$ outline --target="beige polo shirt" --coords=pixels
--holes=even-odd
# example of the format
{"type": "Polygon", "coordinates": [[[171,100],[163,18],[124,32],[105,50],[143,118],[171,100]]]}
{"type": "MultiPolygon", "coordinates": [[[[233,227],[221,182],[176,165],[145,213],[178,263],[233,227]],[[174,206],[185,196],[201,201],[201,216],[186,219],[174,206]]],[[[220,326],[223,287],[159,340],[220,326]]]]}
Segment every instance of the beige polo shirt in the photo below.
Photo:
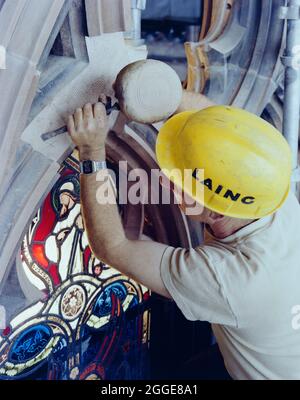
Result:
{"type": "Polygon", "coordinates": [[[227,370],[233,379],[300,379],[300,330],[293,321],[295,310],[300,309],[300,207],[294,195],[290,194],[283,206],[274,214],[254,222],[225,239],[216,239],[206,229],[205,236],[205,243],[195,249],[177,249],[170,247],[164,253],[161,264],[161,277],[167,289],[187,319],[212,322],[212,327],[222,353],[227,370]]]}

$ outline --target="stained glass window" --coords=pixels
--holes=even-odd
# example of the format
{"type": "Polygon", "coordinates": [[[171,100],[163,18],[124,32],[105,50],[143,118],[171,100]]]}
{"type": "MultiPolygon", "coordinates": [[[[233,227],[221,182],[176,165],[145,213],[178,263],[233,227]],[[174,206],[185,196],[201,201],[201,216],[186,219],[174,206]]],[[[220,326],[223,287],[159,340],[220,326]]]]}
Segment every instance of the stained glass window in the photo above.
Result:
{"type": "Polygon", "coordinates": [[[33,219],[25,235],[21,248],[21,262],[19,267],[30,284],[41,293],[41,299],[35,302],[14,317],[0,336],[0,379],[136,379],[147,378],[149,370],[148,357],[150,323],[149,290],[120,273],[111,266],[106,265],[92,255],[83,225],[80,208],[79,166],[76,151],[62,165],[59,178],[33,219]]]}

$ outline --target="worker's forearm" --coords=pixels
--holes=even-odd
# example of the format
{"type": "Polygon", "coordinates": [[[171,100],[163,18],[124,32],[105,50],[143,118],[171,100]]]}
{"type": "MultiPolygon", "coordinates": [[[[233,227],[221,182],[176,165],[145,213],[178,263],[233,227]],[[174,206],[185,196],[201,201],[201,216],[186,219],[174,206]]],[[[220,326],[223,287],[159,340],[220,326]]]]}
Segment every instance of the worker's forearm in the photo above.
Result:
{"type": "MultiPolygon", "coordinates": [[[[131,241],[127,239],[124,231],[116,202],[115,188],[110,177],[108,170],[104,169],[97,174],[81,175],[81,201],[84,224],[91,248],[96,257],[115,268],[124,274],[163,296],[171,297],[166,289],[160,275],[160,267],[162,258],[167,246],[149,241],[131,241]]],[[[68,131],[73,141],[79,150],[81,160],[105,161],[105,143],[108,131],[108,120],[105,105],[106,95],[102,102],[98,102],[93,106],[89,103],[82,108],[76,109],[75,113],[68,118],[68,131]]]]}
{"type": "Polygon", "coordinates": [[[176,113],[179,113],[184,111],[193,110],[199,110],[215,105],[212,101],[205,96],[199,93],[192,92],[184,90],[181,103],[176,113]]]}
{"type": "MultiPolygon", "coordinates": [[[[122,243],[126,238],[119,214],[117,205],[113,204],[114,196],[111,196],[110,200],[106,205],[103,201],[103,193],[104,189],[110,187],[110,193],[112,194],[113,188],[107,181],[109,174],[107,170],[103,170],[100,174],[82,175],[80,179],[81,183],[81,200],[83,217],[90,245],[92,249],[100,259],[107,263],[107,255],[112,253],[112,249],[122,243]],[[102,180],[97,182],[97,175],[102,180]]],[[[91,159],[101,161],[105,161],[105,150],[93,152],[93,154],[81,154],[81,159],[91,159]]]]}
{"type": "MultiPolygon", "coordinates": [[[[147,287],[157,293],[165,297],[171,298],[162,281],[160,275],[160,265],[163,254],[167,247],[166,245],[150,241],[132,241],[127,239],[122,224],[117,205],[112,202],[100,204],[98,200],[102,200],[100,194],[108,185],[102,181],[97,181],[96,174],[81,176],[81,196],[82,212],[85,226],[90,246],[95,256],[107,264],[112,266],[124,274],[147,287]]],[[[105,155],[103,151],[101,152],[93,152],[85,155],[81,154],[81,159],[91,159],[101,161],[105,160],[105,155]]],[[[108,177],[108,171],[103,170],[101,175],[108,177]]]]}

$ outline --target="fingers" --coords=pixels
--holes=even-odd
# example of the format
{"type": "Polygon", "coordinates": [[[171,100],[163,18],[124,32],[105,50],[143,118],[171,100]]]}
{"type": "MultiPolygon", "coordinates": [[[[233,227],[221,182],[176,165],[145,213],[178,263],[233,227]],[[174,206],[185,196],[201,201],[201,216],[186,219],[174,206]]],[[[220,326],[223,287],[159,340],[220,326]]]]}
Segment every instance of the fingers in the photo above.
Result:
{"type": "Polygon", "coordinates": [[[107,96],[106,95],[102,93],[103,94],[100,94],[99,98],[99,102],[103,103],[104,104],[108,103],[107,102],[107,96]]]}
{"type": "Polygon", "coordinates": [[[104,120],[102,119],[106,118],[106,109],[103,103],[99,102],[94,105],[94,117],[99,120],[104,120]]]}
{"type": "Polygon", "coordinates": [[[68,122],[67,125],[69,134],[72,136],[75,134],[75,126],[74,119],[72,115],[71,114],[68,118],[68,122]]]}
{"type": "Polygon", "coordinates": [[[76,128],[77,128],[82,125],[83,119],[83,112],[81,108],[77,108],[74,115],[74,119],[76,128]]]}
{"type": "MultiPolygon", "coordinates": [[[[82,128],[90,121],[94,118],[100,121],[104,124],[107,119],[106,110],[105,105],[101,102],[97,102],[93,107],[91,103],[87,103],[83,108],[77,108],[74,114],[69,116],[67,124],[69,132],[71,136],[75,135],[76,131],[80,130],[82,128]]],[[[106,100],[106,95],[100,95],[102,96],[98,99],[102,98],[106,100]]]]}
{"type": "Polygon", "coordinates": [[[83,109],[83,118],[87,121],[92,118],[93,118],[93,112],[92,105],[89,103],[85,105],[83,109]]]}

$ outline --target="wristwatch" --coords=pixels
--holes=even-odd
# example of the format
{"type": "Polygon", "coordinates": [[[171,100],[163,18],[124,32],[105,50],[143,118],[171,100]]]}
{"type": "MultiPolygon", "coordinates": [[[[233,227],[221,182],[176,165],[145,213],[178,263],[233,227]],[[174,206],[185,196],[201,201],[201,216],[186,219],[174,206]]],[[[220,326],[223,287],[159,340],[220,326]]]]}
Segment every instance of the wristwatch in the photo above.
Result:
{"type": "Polygon", "coordinates": [[[107,169],[107,165],[105,161],[97,161],[89,160],[85,160],[80,162],[80,173],[83,174],[89,175],[101,171],[99,170],[107,169]]]}

